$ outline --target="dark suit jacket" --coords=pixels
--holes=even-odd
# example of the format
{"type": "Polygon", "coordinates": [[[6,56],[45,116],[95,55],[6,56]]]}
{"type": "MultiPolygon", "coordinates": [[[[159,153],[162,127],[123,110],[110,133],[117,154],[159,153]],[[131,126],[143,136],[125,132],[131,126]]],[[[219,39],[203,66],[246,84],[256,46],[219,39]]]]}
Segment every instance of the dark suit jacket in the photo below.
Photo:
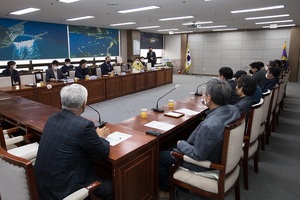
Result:
{"type": "Polygon", "coordinates": [[[265,84],[266,79],[265,76],[266,72],[264,70],[260,70],[258,71],[252,75],[257,81],[258,86],[261,88],[263,88],[263,87],[265,84]]]}
{"type": "Polygon", "coordinates": [[[254,102],[254,98],[251,96],[244,96],[243,98],[242,96],[236,104],[234,104],[239,110],[241,115],[243,113],[248,114],[249,111],[254,102]]]}
{"type": "Polygon", "coordinates": [[[267,90],[272,90],[275,85],[278,84],[279,80],[278,78],[274,78],[272,79],[267,79],[265,85],[261,88],[262,90],[262,92],[267,92],[267,90]]]}
{"type": "Polygon", "coordinates": [[[148,52],[147,55],[148,62],[151,62],[152,67],[154,67],[154,64],[156,64],[156,53],[152,51],[153,52],[148,52]],[[150,59],[153,58],[152,60],[150,59]]]}
{"type": "Polygon", "coordinates": [[[48,120],[44,128],[40,143],[35,165],[36,180],[40,198],[44,200],[62,199],[71,193],[81,188],[86,186],[94,181],[100,179],[93,172],[91,161],[91,156],[101,159],[107,157],[109,153],[109,142],[99,137],[96,132],[94,127],[94,123],[71,112],[63,109],[61,112],[53,114],[48,120]]]}
{"type": "Polygon", "coordinates": [[[231,93],[230,98],[228,104],[233,105],[238,102],[240,97],[236,94],[236,82],[233,80],[228,80],[228,82],[231,87],[231,93]]]}
{"type": "Polygon", "coordinates": [[[85,78],[86,75],[90,75],[90,69],[88,68],[83,68],[79,66],[75,68],[75,77],[80,78],[85,78]]]}
{"type": "MultiPolygon", "coordinates": [[[[51,77],[52,78],[56,79],[55,74],[54,76],[54,72],[52,68],[48,69],[46,71],[46,81],[50,81],[51,77]]],[[[66,78],[65,77],[62,73],[63,72],[59,69],[57,69],[57,76],[57,80],[62,79],[66,78]]]]}
{"type": "Polygon", "coordinates": [[[101,69],[102,75],[106,75],[110,72],[113,71],[114,68],[113,67],[111,64],[107,64],[105,61],[102,65],[101,63],[101,69]]]}

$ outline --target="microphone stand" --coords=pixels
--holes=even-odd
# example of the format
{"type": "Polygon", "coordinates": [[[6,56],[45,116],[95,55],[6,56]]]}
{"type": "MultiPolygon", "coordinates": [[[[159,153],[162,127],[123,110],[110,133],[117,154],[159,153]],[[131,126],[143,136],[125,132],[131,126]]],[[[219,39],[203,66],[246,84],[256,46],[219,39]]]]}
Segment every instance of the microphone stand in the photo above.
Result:
{"type": "Polygon", "coordinates": [[[179,85],[176,85],[175,87],[164,95],[158,99],[156,104],[156,108],[152,108],[153,111],[156,112],[164,112],[164,109],[160,108],[158,108],[158,104],[159,100],[166,96],[167,94],[171,93],[171,92],[179,87],[179,85]]]}
{"type": "Polygon", "coordinates": [[[203,83],[199,85],[196,90],[195,95],[196,96],[202,96],[202,93],[199,93],[198,90],[199,87],[206,84],[207,83],[203,83]]]}
{"type": "Polygon", "coordinates": [[[89,107],[97,113],[99,118],[98,117],[98,121],[99,125],[95,127],[103,128],[105,126],[106,122],[102,121],[101,120],[101,116],[99,112],[94,108],[92,106],[88,105],[88,107],[89,107]]]}

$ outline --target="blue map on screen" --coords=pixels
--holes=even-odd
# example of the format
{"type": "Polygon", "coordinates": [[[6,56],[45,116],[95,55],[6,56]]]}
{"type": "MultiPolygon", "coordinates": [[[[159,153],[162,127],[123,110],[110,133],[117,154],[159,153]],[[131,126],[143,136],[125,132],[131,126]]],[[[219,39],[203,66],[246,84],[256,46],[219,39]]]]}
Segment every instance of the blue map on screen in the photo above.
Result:
{"type": "Polygon", "coordinates": [[[37,22],[6,19],[1,18],[0,21],[0,60],[25,60],[57,58],[64,58],[68,57],[68,48],[67,27],[66,25],[54,24],[37,22]]]}
{"type": "Polygon", "coordinates": [[[109,29],[92,27],[78,26],[69,26],[70,51],[70,52],[72,58],[77,57],[91,57],[112,56],[119,56],[119,31],[115,29],[109,29]]]}

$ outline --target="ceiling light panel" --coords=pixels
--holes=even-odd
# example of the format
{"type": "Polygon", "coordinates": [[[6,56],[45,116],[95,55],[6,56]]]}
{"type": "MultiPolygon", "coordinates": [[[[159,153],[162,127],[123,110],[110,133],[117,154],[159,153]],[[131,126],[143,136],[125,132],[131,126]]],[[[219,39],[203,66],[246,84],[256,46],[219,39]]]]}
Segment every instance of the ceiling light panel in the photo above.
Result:
{"type": "Polygon", "coordinates": [[[116,12],[121,13],[123,13],[121,14],[136,12],[144,11],[148,10],[157,9],[161,7],[155,6],[148,6],[147,7],[133,8],[135,9],[122,10],[116,12]]]}
{"type": "Polygon", "coordinates": [[[284,5],[278,5],[276,6],[264,7],[258,8],[248,9],[242,10],[238,10],[232,11],[230,12],[234,14],[236,13],[240,13],[253,12],[260,11],[271,10],[284,8],[284,5]]]}
{"type": "Polygon", "coordinates": [[[87,19],[95,18],[95,16],[84,16],[80,17],[67,19],[65,20],[68,21],[75,21],[87,19]]]}
{"type": "Polygon", "coordinates": [[[161,21],[166,21],[175,20],[186,19],[190,19],[195,17],[193,16],[181,16],[179,17],[166,18],[162,18],[158,20],[161,21]]]}
{"type": "Polygon", "coordinates": [[[21,15],[30,13],[41,10],[42,9],[37,8],[33,8],[32,7],[28,8],[16,11],[10,13],[8,14],[17,15],[21,15]]]}
{"type": "Polygon", "coordinates": [[[281,15],[275,15],[267,16],[253,17],[245,18],[245,20],[253,20],[264,19],[277,18],[284,17],[288,17],[291,15],[287,14],[283,14],[281,15]]]}
{"type": "Polygon", "coordinates": [[[59,2],[64,3],[73,3],[81,0],[58,0],[59,2]]]}
{"type": "Polygon", "coordinates": [[[279,21],[275,21],[263,22],[261,22],[254,23],[258,25],[259,24],[273,24],[282,23],[293,22],[293,20],[283,20],[279,21]]]}
{"type": "Polygon", "coordinates": [[[135,29],[147,29],[160,28],[160,26],[149,26],[145,27],[138,27],[135,29]]]}
{"type": "Polygon", "coordinates": [[[136,22],[124,22],[126,23],[121,23],[111,24],[108,26],[120,26],[129,25],[136,24],[136,22]]]}

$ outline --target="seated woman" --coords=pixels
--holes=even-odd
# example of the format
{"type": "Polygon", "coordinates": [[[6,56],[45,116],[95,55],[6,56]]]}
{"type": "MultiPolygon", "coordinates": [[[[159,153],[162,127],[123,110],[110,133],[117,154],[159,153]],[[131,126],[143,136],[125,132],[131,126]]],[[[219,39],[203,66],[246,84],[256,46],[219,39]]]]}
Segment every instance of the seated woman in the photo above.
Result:
{"type": "Polygon", "coordinates": [[[6,69],[2,71],[2,75],[5,76],[11,76],[12,85],[14,86],[15,85],[19,85],[20,83],[20,78],[17,70],[16,69],[17,67],[15,62],[13,61],[9,61],[7,64],[7,65],[6,69]]]}
{"type": "Polygon", "coordinates": [[[268,90],[272,90],[275,85],[278,84],[279,80],[279,78],[278,78],[281,72],[278,68],[272,67],[270,68],[269,68],[266,74],[266,79],[267,79],[265,84],[262,88],[262,92],[267,92],[268,90]]]}
{"type": "Polygon", "coordinates": [[[136,57],[135,61],[133,63],[133,72],[142,72],[140,71],[144,69],[144,68],[143,64],[141,62],[139,57],[136,57]]]}
{"type": "Polygon", "coordinates": [[[256,90],[257,84],[256,79],[253,77],[249,75],[244,75],[240,77],[237,83],[236,90],[237,95],[240,97],[239,101],[235,104],[234,105],[239,109],[240,113],[248,113],[251,107],[254,102],[254,100],[253,96],[256,90]]]}
{"type": "Polygon", "coordinates": [[[127,62],[128,63],[124,63],[121,68],[121,72],[131,72],[132,71],[132,67],[133,61],[132,59],[128,59],[127,62]]]}

